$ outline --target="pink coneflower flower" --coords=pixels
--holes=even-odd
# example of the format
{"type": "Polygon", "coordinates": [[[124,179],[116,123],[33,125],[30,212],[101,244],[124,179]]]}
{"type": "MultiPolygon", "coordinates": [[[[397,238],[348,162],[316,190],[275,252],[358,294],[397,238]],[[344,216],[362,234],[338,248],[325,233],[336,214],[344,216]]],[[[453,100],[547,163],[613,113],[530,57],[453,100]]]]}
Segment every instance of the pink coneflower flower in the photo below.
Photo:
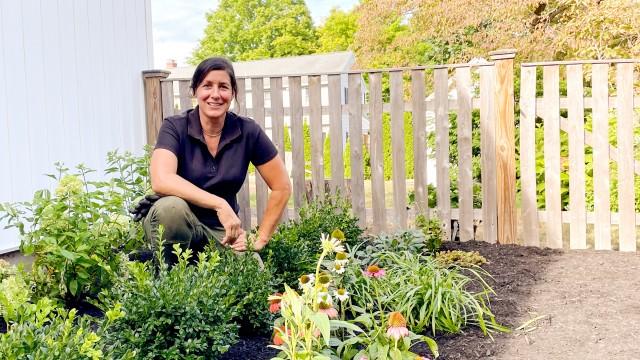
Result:
{"type": "Polygon", "coordinates": [[[281,298],[282,294],[278,292],[275,293],[269,297],[269,312],[272,313],[276,313],[280,311],[281,303],[281,298]]]}
{"type": "Polygon", "coordinates": [[[320,302],[319,305],[319,312],[324,313],[331,319],[334,319],[338,317],[338,313],[336,309],[330,304],[324,302],[320,302]]]}
{"type": "Polygon", "coordinates": [[[367,267],[366,271],[363,272],[365,276],[379,278],[385,275],[385,270],[381,268],[376,265],[371,265],[367,267]]]}
{"type": "Polygon", "coordinates": [[[397,341],[401,338],[409,335],[409,332],[406,326],[406,320],[400,312],[391,312],[389,315],[389,327],[387,331],[387,336],[397,341]]]}

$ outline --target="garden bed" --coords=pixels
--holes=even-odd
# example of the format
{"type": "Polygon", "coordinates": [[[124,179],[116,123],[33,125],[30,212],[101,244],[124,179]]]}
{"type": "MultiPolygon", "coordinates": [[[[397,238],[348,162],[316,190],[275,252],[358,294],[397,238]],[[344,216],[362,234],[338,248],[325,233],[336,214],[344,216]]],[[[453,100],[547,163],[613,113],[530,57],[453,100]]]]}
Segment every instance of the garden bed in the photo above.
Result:
{"type": "MultiPolygon", "coordinates": [[[[489,282],[496,292],[492,299],[491,307],[498,321],[512,329],[511,333],[494,335],[493,341],[474,328],[468,329],[462,334],[436,336],[441,359],[624,359],[636,358],[640,332],[640,312],[637,300],[640,296],[640,255],[614,252],[578,251],[564,251],[512,245],[493,245],[483,242],[451,243],[443,243],[443,250],[456,249],[479,252],[490,262],[483,266],[494,277],[489,282]]],[[[239,343],[232,347],[222,359],[270,359],[277,351],[267,348],[269,338],[244,336],[239,343]]],[[[430,354],[426,346],[418,345],[417,352],[424,355],[430,354]]]]}

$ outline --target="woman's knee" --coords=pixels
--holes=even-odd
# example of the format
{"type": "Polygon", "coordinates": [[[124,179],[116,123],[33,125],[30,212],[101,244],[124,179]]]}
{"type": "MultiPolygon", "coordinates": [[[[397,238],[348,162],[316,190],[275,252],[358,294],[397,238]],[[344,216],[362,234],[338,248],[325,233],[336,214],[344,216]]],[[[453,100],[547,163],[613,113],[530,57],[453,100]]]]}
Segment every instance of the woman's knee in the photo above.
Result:
{"type": "Polygon", "coordinates": [[[191,211],[187,202],[182,198],[175,196],[167,196],[161,198],[156,201],[150,210],[148,216],[152,218],[156,222],[165,226],[174,223],[185,223],[191,211]]]}

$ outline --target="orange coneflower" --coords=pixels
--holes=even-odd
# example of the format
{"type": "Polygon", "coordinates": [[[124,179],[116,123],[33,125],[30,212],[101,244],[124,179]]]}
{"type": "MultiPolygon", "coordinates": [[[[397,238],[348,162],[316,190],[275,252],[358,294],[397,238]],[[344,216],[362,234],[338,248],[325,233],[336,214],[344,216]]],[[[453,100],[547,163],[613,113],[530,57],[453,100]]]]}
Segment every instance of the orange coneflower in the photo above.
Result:
{"type": "Polygon", "coordinates": [[[269,312],[272,313],[276,313],[280,311],[281,305],[281,298],[282,294],[278,292],[277,292],[270,296],[269,299],[269,312]]]}

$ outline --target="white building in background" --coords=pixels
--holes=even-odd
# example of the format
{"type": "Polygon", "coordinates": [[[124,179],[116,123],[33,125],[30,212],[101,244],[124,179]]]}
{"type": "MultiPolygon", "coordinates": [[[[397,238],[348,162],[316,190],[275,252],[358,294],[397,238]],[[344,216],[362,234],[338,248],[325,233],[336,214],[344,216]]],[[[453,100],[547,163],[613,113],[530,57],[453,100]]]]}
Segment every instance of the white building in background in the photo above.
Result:
{"type": "MultiPolygon", "coordinates": [[[[302,75],[335,73],[340,75],[341,105],[346,104],[348,88],[348,73],[356,62],[354,54],[350,51],[327,53],[239,62],[233,63],[235,73],[237,78],[247,78],[245,85],[246,106],[249,110],[252,106],[251,85],[249,78],[264,77],[264,108],[271,108],[271,98],[269,77],[283,77],[282,84],[283,92],[282,96],[284,109],[289,107],[289,93],[288,76],[301,75],[302,105],[304,107],[309,106],[308,77],[302,75]]],[[[194,66],[174,67],[175,62],[170,59],[167,63],[167,70],[171,72],[167,80],[174,80],[174,103],[177,107],[176,112],[182,112],[179,108],[180,98],[178,80],[190,80],[195,70],[194,66]]],[[[321,96],[322,106],[329,106],[328,75],[321,75],[321,96]]],[[[347,114],[343,114],[342,120],[343,144],[349,131],[349,118],[347,114]]],[[[323,132],[328,134],[330,121],[327,112],[323,111],[322,118],[323,132]]],[[[369,133],[369,121],[363,115],[362,122],[363,135],[369,133]]],[[[265,116],[265,128],[268,134],[271,130],[271,117],[265,116]]],[[[285,114],[284,121],[285,127],[290,128],[290,117],[285,114]]],[[[363,80],[361,102],[365,97],[366,87],[363,80]]],[[[251,116],[251,109],[248,114],[251,116]]]]}
{"type": "MultiPolygon", "coordinates": [[[[141,152],[146,141],[143,85],[141,71],[153,68],[150,0],[121,1],[20,0],[0,0],[0,163],[2,167],[0,178],[0,202],[30,201],[35,190],[52,187],[51,181],[42,174],[53,172],[55,161],[63,161],[69,168],[82,163],[103,173],[107,151],[116,149],[141,152]]],[[[0,223],[0,254],[14,249],[19,243],[16,231],[2,230],[5,224],[0,223]]]]}

